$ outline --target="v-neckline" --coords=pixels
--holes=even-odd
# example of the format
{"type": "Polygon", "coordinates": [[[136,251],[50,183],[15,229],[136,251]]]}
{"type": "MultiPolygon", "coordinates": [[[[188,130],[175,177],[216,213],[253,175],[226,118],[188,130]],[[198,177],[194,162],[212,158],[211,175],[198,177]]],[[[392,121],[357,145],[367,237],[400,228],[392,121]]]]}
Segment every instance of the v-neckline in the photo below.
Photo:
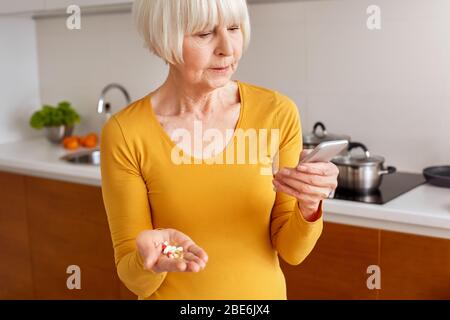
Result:
{"type": "Polygon", "coordinates": [[[234,80],[237,84],[240,98],[240,108],[239,117],[237,122],[232,136],[230,140],[221,152],[217,153],[210,157],[206,158],[198,158],[186,151],[180,147],[170,138],[168,134],[164,129],[158,119],[153,109],[151,101],[152,93],[148,94],[146,98],[145,108],[149,109],[150,111],[151,118],[154,122],[157,129],[164,140],[169,144],[171,148],[177,150],[177,153],[189,158],[190,163],[209,162],[220,157],[223,159],[224,154],[228,153],[228,149],[234,146],[236,137],[238,130],[242,128],[243,116],[244,116],[245,100],[241,82],[238,80],[234,80]]]}

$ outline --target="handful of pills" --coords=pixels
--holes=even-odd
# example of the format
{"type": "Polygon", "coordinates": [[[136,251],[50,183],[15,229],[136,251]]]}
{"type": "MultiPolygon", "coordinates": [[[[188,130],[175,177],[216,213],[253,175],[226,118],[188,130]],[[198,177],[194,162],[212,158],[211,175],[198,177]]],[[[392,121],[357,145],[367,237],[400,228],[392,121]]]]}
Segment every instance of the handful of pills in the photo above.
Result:
{"type": "Polygon", "coordinates": [[[183,256],[183,247],[181,247],[173,246],[169,245],[168,241],[165,241],[162,245],[162,253],[167,256],[167,257],[172,259],[177,258],[182,258],[183,256]]]}

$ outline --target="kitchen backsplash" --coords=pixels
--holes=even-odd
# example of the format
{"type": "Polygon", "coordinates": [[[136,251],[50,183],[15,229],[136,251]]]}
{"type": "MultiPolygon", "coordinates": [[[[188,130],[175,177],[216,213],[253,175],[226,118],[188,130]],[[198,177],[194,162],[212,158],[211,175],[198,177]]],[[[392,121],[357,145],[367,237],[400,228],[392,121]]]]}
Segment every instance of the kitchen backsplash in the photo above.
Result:
{"type": "Polygon", "coordinates": [[[40,104],[39,95],[37,56],[35,29],[35,24],[30,18],[2,17],[0,20],[0,125],[0,143],[20,140],[24,138],[38,134],[28,126],[28,121],[30,110],[40,104]]]}
{"type": "MultiPolygon", "coordinates": [[[[450,11],[450,0],[386,0],[380,1],[342,0],[338,1],[308,1],[251,5],[252,38],[249,50],[245,54],[235,78],[277,90],[291,97],[298,104],[304,132],[311,131],[313,124],[319,120],[325,123],[330,132],[350,135],[353,140],[365,143],[373,153],[386,157],[386,164],[395,166],[402,171],[420,172],[425,166],[450,163],[450,148],[448,142],[450,138],[450,40],[450,21],[447,16],[450,11]],[[377,4],[381,10],[381,30],[368,30],[366,23],[368,17],[367,6],[377,4]]],[[[70,31],[65,27],[65,17],[36,20],[40,94],[42,102],[53,104],[64,98],[70,100],[85,119],[78,131],[99,131],[102,119],[96,112],[97,100],[103,87],[110,82],[119,82],[128,89],[134,100],[140,98],[161,84],[167,75],[165,64],[145,50],[133,26],[130,13],[82,16],[82,30],[70,31]]],[[[112,108],[114,113],[125,105],[119,93],[111,93],[112,108]]]]}

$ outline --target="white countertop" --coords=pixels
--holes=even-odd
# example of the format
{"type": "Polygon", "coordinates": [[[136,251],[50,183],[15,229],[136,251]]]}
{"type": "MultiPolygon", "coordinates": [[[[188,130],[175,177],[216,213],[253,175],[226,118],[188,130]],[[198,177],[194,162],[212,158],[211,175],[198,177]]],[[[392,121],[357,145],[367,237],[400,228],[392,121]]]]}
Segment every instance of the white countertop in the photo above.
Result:
{"type": "MultiPolygon", "coordinates": [[[[437,187],[427,184],[423,184],[383,205],[367,204],[359,202],[334,199],[327,199],[324,203],[324,217],[325,221],[357,226],[395,231],[450,239],[450,189],[437,187]]],[[[90,185],[101,187],[100,167],[82,164],[71,164],[59,158],[69,152],[60,146],[51,144],[44,138],[33,138],[27,140],[4,144],[0,144],[0,171],[10,172],[39,177],[90,185]]]]}
{"type": "MultiPolygon", "coordinates": [[[[97,186],[101,186],[101,179],[100,170],[99,166],[80,164],[72,164],[59,158],[71,152],[58,145],[52,144],[45,139],[40,137],[12,143],[0,144],[0,171],[4,171],[33,176],[65,181],[97,186]]],[[[74,151],[79,152],[85,148],[74,151]]]]}

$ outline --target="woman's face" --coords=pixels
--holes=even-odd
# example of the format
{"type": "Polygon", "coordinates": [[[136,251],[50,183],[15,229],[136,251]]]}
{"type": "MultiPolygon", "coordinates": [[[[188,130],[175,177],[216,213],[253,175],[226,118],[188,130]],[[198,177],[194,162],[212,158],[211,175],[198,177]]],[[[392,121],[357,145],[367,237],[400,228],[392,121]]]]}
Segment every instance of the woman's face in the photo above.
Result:
{"type": "Polygon", "coordinates": [[[239,26],[216,26],[215,30],[204,30],[193,35],[184,36],[183,51],[184,64],[174,66],[185,83],[204,87],[209,89],[222,87],[226,85],[236,70],[242,55],[243,42],[243,38],[241,30],[239,26]],[[217,68],[227,68],[223,70],[214,70],[217,68]]]}

